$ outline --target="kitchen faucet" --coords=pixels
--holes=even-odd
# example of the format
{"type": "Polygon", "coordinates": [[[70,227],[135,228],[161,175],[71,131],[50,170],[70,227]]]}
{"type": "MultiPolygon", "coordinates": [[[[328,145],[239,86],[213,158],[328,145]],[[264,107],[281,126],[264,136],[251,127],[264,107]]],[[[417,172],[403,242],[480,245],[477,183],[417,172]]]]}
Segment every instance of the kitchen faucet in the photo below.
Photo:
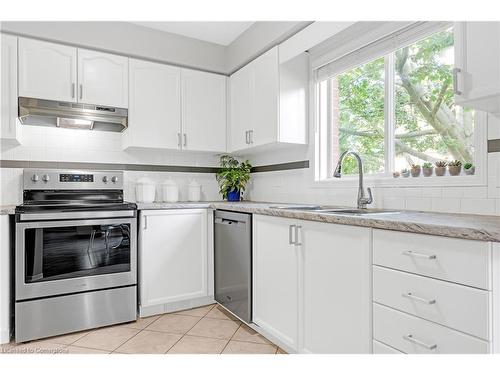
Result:
{"type": "Polygon", "coordinates": [[[367,188],[367,190],[369,197],[365,197],[364,187],[363,172],[363,163],[361,158],[358,153],[349,150],[343,152],[340,156],[336,167],[334,173],[334,177],[339,178],[343,175],[341,172],[343,160],[350,154],[354,156],[357,160],[358,164],[359,182],[358,190],[357,207],[359,209],[366,209],[367,204],[371,204],[373,201],[372,193],[370,188],[367,188]]]}

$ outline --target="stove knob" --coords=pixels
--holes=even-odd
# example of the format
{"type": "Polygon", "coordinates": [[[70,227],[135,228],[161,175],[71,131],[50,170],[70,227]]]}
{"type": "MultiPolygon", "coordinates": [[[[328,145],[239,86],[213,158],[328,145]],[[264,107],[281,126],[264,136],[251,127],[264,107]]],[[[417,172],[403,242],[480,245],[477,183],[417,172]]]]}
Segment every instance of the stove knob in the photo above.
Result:
{"type": "Polygon", "coordinates": [[[118,177],[117,176],[113,176],[111,179],[112,182],[114,183],[118,182],[118,177]]]}
{"type": "Polygon", "coordinates": [[[106,176],[105,175],[102,179],[102,180],[104,183],[108,183],[108,177],[106,176]]]}
{"type": "Polygon", "coordinates": [[[44,182],[48,182],[50,179],[49,175],[45,174],[46,175],[43,175],[42,179],[44,182]]]}
{"type": "Polygon", "coordinates": [[[38,182],[39,180],[39,176],[37,174],[33,174],[33,177],[32,175],[31,179],[33,182],[38,182]]]}

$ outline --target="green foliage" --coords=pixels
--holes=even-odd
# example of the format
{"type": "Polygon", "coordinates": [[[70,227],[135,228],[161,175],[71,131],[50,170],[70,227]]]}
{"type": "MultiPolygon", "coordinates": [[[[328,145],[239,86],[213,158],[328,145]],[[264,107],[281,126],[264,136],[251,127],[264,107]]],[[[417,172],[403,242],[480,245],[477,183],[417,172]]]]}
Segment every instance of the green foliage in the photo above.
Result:
{"type": "Polygon", "coordinates": [[[441,161],[436,161],[435,164],[436,167],[445,167],[449,164],[445,161],[439,160],[441,161]]]}
{"type": "Polygon", "coordinates": [[[464,164],[464,169],[468,170],[472,168],[473,166],[473,164],[469,162],[468,162],[464,164]]]}
{"type": "Polygon", "coordinates": [[[423,163],[423,168],[428,169],[432,168],[432,163],[428,162],[424,162],[426,163],[423,163]]]}
{"type": "Polygon", "coordinates": [[[250,173],[252,166],[248,160],[239,162],[237,159],[229,155],[222,155],[220,158],[220,168],[216,175],[216,179],[219,185],[219,192],[223,197],[223,199],[227,199],[228,192],[236,190],[243,193],[250,178],[250,173]]]}
{"type": "Polygon", "coordinates": [[[459,160],[455,160],[448,162],[448,166],[456,166],[458,167],[462,165],[462,162],[459,160]]]}

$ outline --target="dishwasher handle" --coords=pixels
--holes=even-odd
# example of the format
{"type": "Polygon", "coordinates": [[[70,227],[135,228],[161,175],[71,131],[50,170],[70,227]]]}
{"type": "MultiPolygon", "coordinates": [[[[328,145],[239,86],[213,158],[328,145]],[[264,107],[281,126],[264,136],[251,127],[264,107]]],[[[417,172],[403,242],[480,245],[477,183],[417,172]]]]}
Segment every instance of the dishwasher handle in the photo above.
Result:
{"type": "Polygon", "coordinates": [[[241,225],[245,225],[246,223],[245,221],[241,221],[217,217],[215,218],[215,222],[216,224],[229,225],[235,225],[233,226],[241,225]]]}

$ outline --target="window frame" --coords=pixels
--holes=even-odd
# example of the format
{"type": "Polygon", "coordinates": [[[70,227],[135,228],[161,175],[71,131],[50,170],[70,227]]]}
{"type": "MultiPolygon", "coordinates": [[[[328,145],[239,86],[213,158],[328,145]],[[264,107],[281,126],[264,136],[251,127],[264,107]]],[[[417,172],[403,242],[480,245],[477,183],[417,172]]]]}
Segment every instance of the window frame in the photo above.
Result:
{"type": "MultiPolygon", "coordinates": [[[[339,75],[343,72],[381,57],[385,58],[385,76],[384,121],[385,173],[365,174],[365,181],[372,186],[385,186],[389,187],[400,186],[422,187],[429,186],[487,186],[487,113],[475,111],[474,138],[474,163],[476,167],[476,174],[471,176],[462,175],[458,176],[443,176],[396,178],[392,176],[395,163],[395,148],[394,135],[396,127],[395,120],[395,88],[394,55],[395,51],[451,26],[451,24],[446,24],[434,27],[424,34],[418,33],[413,37],[398,45],[393,45],[394,49],[390,52],[379,55],[373,54],[370,58],[363,61],[356,61],[357,50],[353,52],[355,64],[345,67],[335,72],[334,76],[339,75]]],[[[358,175],[344,176],[339,179],[331,176],[336,161],[332,161],[330,126],[321,123],[321,103],[320,87],[323,80],[311,79],[311,108],[315,108],[311,115],[311,121],[315,124],[310,139],[314,141],[312,158],[313,182],[312,187],[343,187],[358,186],[358,175]]],[[[311,64],[312,77],[317,77],[319,68],[311,64]]],[[[462,42],[456,38],[461,35],[455,31],[457,26],[455,23],[454,27],[455,45],[462,42]]],[[[328,94],[326,102],[330,101],[331,84],[327,83],[327,90],[328,94]]],[[[327,111],[328,125],[331,121],[331,111],[327,111]]],[[[335,69],[334,62],[329,64],[335,69]]],[[[358,49],[363,50],[367,46],[363,46],[358,49]]],[[[323,56],[319,56],[320,61],[323,56]]]]}

